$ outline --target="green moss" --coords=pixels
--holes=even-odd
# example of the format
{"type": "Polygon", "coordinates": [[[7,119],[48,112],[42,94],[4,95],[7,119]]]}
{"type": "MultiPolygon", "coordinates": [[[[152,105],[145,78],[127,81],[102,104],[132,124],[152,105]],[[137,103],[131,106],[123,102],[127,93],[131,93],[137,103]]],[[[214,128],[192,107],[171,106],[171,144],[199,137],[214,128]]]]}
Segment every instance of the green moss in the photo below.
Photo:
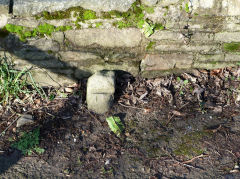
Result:
{"type": "Polygon", "coordinates": [[[97,18],[96,14],[97,13],[91,10],[85,10],[83,13],[83,19],[85,20],[96,19],[97,18]]]}
{"type": "MultiPolygon", "coordinates": [[[[142,7],[138,1],[134,3],[133,3],[130,9],[126,12],[111,11],[110,14],[112,16],[121,17],[122,19],[123,20],[119,21],[118,22],[113,24],[114,25],[121,29],[122,28],[135,27],[142,28],[145,21],[144,14],[144,10],[143,5],[142,7]]],[[[148,10],[150,11],[149,8],[148,10]]]]}
{"type": "Polygon", "coordinates": [[[156,23],[155,26],[154,30],[164,30],[165,28],[162,24],[158,23],[156,23]]]}
{"type": "Polygon", "coordinates": [[[5,27],[6,31],[9,33],[14,33],[18,35],[20,40],[24,42],[25,42],[27,38],[31,38],[32,37],[48,35],[49,36],[54,32],[59,31],[63,31],[72,29],[72,27],[70,26],[62,26],[56,27],[50,24],[44,23],[33,29],[32,29],[25,27],[11,24],[7,24],[5,27]]]}
{"type": "Polygon", "coordinates": [[[153,41],[150,41],[146,48],[146,51],[149,51],[153,49],[153,46],[157,43],[153,41]]]}
{"type": "Polygon", "coordinates": [[[196,131],[198,132],[193,132],[185,135],[181,138],[181,142],[178,146],[176,150],[174,150],[174,154],[176,155],[180,155],[191,158],[191,157],[202,154],[204,151],[204,150],[201,146],[201,140],[205,137],[210,136],[210,133],[205,131],[196,131]]]}
{"type": "Polygon", "coordinates": [[[99,22],[95,24],[96,26],[96,28],[98,28],[104,24],[101,22],[99,22]]]}
{"type": "Polygon", "coordinates": [[[19,26],[11,24],[7,24],[5,27],[6,30],[11,33],[15,33],[20,37],[18,38],[22,41],[26,41],[26,38],[33,37],[31,36],[36,36],[36,33],[31,31],[29,28],[21,26],[19,26]]]}
{"type": "Polygon", "coordinates": [[[225,51],[232,52],[239,52],[240,50],[240,43],[224,43],[223,47],[225,51]]]}
{"type": "Polygon", "coordinates": [[[45,11],[40,14],[36,16],[36,19],[43,18],[47,20],[59,20],[64,19],[71,18],[72,13],[74,18],[75,16],[77,19],[76,23],[77,22],[93,19],[97,19],[96,12],[95,12],[91,10],[82,8],[83,7],[71,7],[65,11],[61,11],[51,12],[52,13],[45,11]]]}

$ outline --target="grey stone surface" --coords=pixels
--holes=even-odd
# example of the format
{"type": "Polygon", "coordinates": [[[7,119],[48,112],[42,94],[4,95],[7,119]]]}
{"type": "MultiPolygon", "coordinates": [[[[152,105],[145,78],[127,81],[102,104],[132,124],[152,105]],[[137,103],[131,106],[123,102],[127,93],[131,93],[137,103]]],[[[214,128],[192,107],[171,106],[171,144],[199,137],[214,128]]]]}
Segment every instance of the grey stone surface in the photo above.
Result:
{"type": "Polygon", "coordinates": [[[8,14],[9,10],[9,6],[10,0],[0,0],[0,16],[3,14],[8,14]]]}
{"type": "Polygon", "coordinates": [[[141,0],[141,3],[148,6],[153,6],[157,4],[159,0],[141,0]]]}
{"type": "Polygon", "coordinates": [[[208,54],[202,55],[204,54],[199,54],[196,59],[197,61],[202,63],[211,62],[216,62],[225,61],[225,59],[224,54],[208,54]]]}
{"type": "Polygon", "coordinates": [[[217,51],[219,47],[215,44],[209,44],[193,43],[189,44],[179,43],[174,42],[176,43],[160,44],[158,45],[154,48],[158,51],[165,52],[189,52],[187,53],[196,52],[209,53],[217,51]]]}
{"type": "Polygon", "coordinates": [[[238,0],[223,0],[222,3],[222,5],[223,9],[227,9],[227,15],[232,16],[236,16],[240,15],[240,1],[238,0]]]}
{"type": "MultiPolygon", "coordinates": [[[[61,56],[61,60],[69,62],[73,62],[75,61],[80,62],[86,60],[96,60],[100,58],[99,56],[94,54],[94,53],[87,52],[73,51],[60,51],[59,54],[61,56]]],[[[80,64],[83,65],[83,63],[80,64]]]]}
{"type": "Polygon", "coordinates": [[[8,16],[4,14],[0,14],[0,29],[4,27],[8,22],[8,16]]]}
{"type": "Polygon", "coordinates": [[[178,41],[182,42],[183,40],[183,35],[179,32],[175,32],[166,30],[162,31],[158,30],[160,31],[157,31],[153,34],[150,36],[151,41],[152,40],[166,40],[170,41],[168,40],[178,41]]]}
{"type": "Polygon", "coordinates": [[[80,62],[73,65],[77,67],[77,69],[75,72],[75,77],[78,79],[80,79],[84,77],[88,77],[90,73],[91,74],[98,72],[96,71],[107,70],[120,70],[125,71],[130,73],[134,76],[137,76],[139,73],[139,64],[133,62],[129,60],[129,61],[118,63],[107,63],[103,61],[97,63],[97,62],[94,63],[93,61],[91,65],[85,65],[85,66],[80,62]]]}
{"type": "Polygon", "coordinates": [[[216,41],[227,42],[240,42],[240,32],[219,32],[221,33],[216,33],[215,35],[215,39],[216,41]]]}
{"type": "Polygon", "coordinates": [[[24,114],[26,115],[22,115],[17,121],[17,123],[16,127],[21,127],[21,126],[34,123],[33,116],[29,114],[24,114]]]}
{"type": "Polygon", "coordinates": [[[34,47],[39,50],[47,52],[57,52],[61,49],[60,48],[59,44],[51,39],[42,38],[37,40],[32,40],[28,41],[29,45],[29,46],[34,47]]]}
{"type": "Polygon", "coordinates": [[[88,80],[87,85],[87,101],[88,109],[100,114],[102,114],[106,112],[110,109],[113,102],[115,89],[115,73],[112,71],[100,71],[91,76],[88,80]]]}
{"type": "Polygon", "coordinates": [[[136,47],[140,45],[141,39],[141,31],[138,29],[131,28],[127,29],[123,29],[121,30],[116,28],[112,28],[110,29],[90,29],[74,30],[70,30],[65,32],[65,38],[70,42],[76,46],[85,46],[100,45],[100,46],[113,48],[118,47],[136,47]]]}
{"type": "Polygon", "coordinates": [[[240,54],[226,54],[225,57],[225,61],[232,62],[236,61],[234,62],[240,62],[240,54]]]}
{"type": "Polygon", "coordinates": [[[142,71],[161,71],[175,69],[173,68],[186,69],[191,68],[191,66],[193,62],[193,55],[189,54],[181,54],[174,53],[170,54],[147,54],[143,60],[142,59],[141,67],[142,71]]]}
{"type": "Polygon", "coordinates": [[[212,62],[204,62],[206,63],[200,62],[194,62],[193,67],[193,68],[208,69],[215,69],[220,68],[231,67],[235,66],[235,63],[227,62],[214,62],[216,63],[212,62]]]}
{"type": "Polygon", "coordinates": [[[39,13],[43,11],[47,11],[51,12],[55,11],[64,10],[71,7],[80,6],[86,9],[90,9],[96,11],[109,11],[114,10],[123,11],[127,11],[135,0],[15,0],[14,2],[14,6],[13,11],[15,15],[34,15],[39,13]]]}
{"type": "Polygon", "coordinates": [[[77,81],[72,78],[73,70],[69,69],[57,69],[53,70],[43,69],[33,69],[35,70],[31,70],[33,78],[34,78],[35,82],[39,84],[41,86],[54,86],[56,87],[63,86],[76,83],[77,81]]]}

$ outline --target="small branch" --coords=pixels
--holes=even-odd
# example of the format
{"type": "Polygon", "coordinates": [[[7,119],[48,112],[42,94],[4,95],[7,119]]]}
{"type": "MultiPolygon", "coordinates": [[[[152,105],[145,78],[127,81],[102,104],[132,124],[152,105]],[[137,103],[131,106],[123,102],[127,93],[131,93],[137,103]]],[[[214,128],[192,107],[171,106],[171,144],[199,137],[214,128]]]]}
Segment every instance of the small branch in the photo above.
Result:
{"type": "Polygon", "coordinates": [[[140,108],[132,106],[128,106],[123,104],[119,102],[117,103],[124,107],[129,108],[138,109],[142,110],[144,108],[140,108]]]}
{"type": "Polygon", "coordinates": [[[201,155],[194,157],[191,159],[187,161],[181,162],[184,164],[190,163],[194,161],[196,159],[206,157],[209,155],[201,154],[201,155]]]}
{"type": "Polygon", "coordinates": [[[4,131],[0,133],[0,137],[2,137],[9,128],[20,118],[18,117],[4,130],[4,131]]]}

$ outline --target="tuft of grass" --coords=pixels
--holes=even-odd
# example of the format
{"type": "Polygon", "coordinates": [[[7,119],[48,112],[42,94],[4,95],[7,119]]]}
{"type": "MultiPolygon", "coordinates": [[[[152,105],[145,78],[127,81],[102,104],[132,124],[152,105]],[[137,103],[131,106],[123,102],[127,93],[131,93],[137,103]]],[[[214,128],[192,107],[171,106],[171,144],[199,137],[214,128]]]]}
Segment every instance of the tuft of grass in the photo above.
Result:
{"type": "Polygon", "coordinates": [[[7,105],[5,104],[11,103],[14,99],[18,98],[19,99],[23,98],[26,94],[30,94],[34,91],[35,91],[42,96],[40,97],[44,97],[46,96],[43,90],[39,87],[37,85],[34,81],[31,74],[27,69],[23,69],[22,71],[16,70],[13,67],[15,66],[5,57],[0,57],[0,104],[7,105]],[[30,82],[26,79],[30,78],[30,82]]]}
{"type": "Polygon", "coordinates": [[[17,141],[11,145],[12,147],[17,149],[21,151],[25,155],[30,155],[34,152],[40,154],[44,153],[44,149],[39,147],[39,140],[40,132],[40,128],[36,128],[36,129],[32,131],[27,133],[25,131],[23,134],[18,141],[17,141]]]}
{"type": "Polygon", "coordinates": [[[239,52],[240,50],[240,43],[235,42],[237,43],[234,42],[232,43],[224,43],[223,46],[224,50],[230,52],[239,52]]]}

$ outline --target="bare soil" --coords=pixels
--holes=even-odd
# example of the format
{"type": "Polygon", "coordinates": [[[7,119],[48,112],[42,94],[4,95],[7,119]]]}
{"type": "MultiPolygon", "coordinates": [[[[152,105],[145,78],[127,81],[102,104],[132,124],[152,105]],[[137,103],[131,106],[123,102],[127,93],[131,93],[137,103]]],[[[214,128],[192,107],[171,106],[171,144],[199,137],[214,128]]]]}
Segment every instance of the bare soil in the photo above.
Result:
{"type": "Polygon", "coordinates": [[[78,85],[70,87],[73,91],[67,98],[60,97],[55,89],[48,88],[48,93],[57,94],[53,101],[42,99],[38,95],[32,96],[30,103],[28,98],[18,102],[13,102],[10,106],[2,108],[0,115],[0,132],[5,129],[17,118],[17,114],[27,113],[33,115],[36,122],[31,125],[17,128],[14,122],[0,139],[0,178],[118,178],[144,178],[148,179],[169,178],[179,179],[184,178],[190,179],[201,178],[223,178],[234,179],[240,178],[240,171],[238,167],[240,163],[240,80],[240,68],[228,68],[208,71],[204,70],[195,70],[191,73],[184,73],[178,76],[174,75],[153,79],[134,78],[130,75],[125,73],[118,73],[117,80],[117,88],[113,108],[106,115],[98,115],[88,111],[85,102],[86,80],[81,81],[78,85]],[[30,156],[23,156],[20,151],[11,148],[12,139],[17,140],[22,131],[32,131],[35,127],[40,127],[40,147],[45,149],[44,153],[40,155],[34,153],[30,156]],[[118,138],[109,128],[105,119],[110,116],[119,116],[126,127],[122,137],[118,138]]]}

